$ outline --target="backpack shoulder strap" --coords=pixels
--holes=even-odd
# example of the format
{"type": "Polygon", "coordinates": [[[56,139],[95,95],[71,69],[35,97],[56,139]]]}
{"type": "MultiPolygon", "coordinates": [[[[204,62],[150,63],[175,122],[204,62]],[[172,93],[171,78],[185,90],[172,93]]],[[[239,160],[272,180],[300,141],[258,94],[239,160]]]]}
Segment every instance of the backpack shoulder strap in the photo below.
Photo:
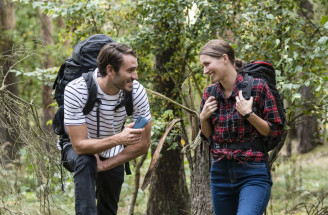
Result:
{"type": "Polygon", "coordinates": [[[211,88],[210,95],[210,96],[214,96],[216,98],[217,97],[216,94],[217,93],[218,83],[217,83],[211,88]]]}
{"type": "Polygon", "coordinates": [[[130,116],[132,115],[133,111],[133,100],[132,96],[133,90],[129,91],[128,93],[128,91],[124,91],[124,103],[127,115],[130,116]]]}
{"type": "Polygon", "coordinates": [[[56,89],[56,87],[58,84],[60,80],[64,75],[64,72],[66,65],[67,64],[63,63],[60,68],[58,72],[57,76],[53,84],[52,89],[56,89]]]}
{"type": "MultiPolygon", "coordinates": [[[[211,96],[215,97],[218,101],[219,102],[221,101],[217,98],[217,94],[218,84],[220,83],[217,83],[212,86],[208,87],[208,91],[206,91],[210,93],[210,97],[211,96]]],[[[208,147],[209,145],[209,151],[212,147],[213,149],[213,139],[211,135],[208,139],[207,137],[208,147]]],[[[212,117],[210,118],[215,117],[215,113],[214,112],[211,116],[212,117]]],[[[211,126],[213,126],[212,124],[211,126]]],[[[210,157],[210,154],[209,155],[210,157]]],[[[210,158],[209,159],[210,161],[210,158]]],[[[211,164],[210,165],[211,167],[211,164]]]]}
{"type": "Polygon", "coordinates": [[[242,93],[243,97],[247,100],[249,100],[251,96],[251,91],[253,84],[254,77],[253,79],[253,77],[249,75],[247,71],[246,70],[243,74],[243,86],[242,93]]]}
{"type": "Polygon", "coordinates": [[[85,106],[83,109],[83,114],[86,115],[90,113],[90,112],[93,108],[97,100],[97,86],[93,78],[93,71],[91,71],[87,73],[83,73],[82,75],[86,82],[88,91],[88,98],[85,106]]]}
{"type": "MultiPolygon", "coordinates": [[[[133,96],[132,98],[133,89],[130,91],[124,91],[124,103],[127,115],[130,116],[132,115],[133,111],[133,96]]],[[[129,162],[126,162],[125,165],[125,169],[126,175],[131,175],[132,173],[130,167],[129,162]]],[[[122,129],[123,131],[123,128],[122,129]]]]}

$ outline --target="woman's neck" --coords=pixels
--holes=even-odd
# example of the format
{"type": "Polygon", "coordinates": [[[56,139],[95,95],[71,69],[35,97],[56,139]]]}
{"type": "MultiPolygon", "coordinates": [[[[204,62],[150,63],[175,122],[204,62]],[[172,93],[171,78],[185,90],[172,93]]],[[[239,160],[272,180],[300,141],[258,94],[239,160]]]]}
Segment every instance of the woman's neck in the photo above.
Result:
{"type": "Polygon", "coordinates": [[[226,73],[227,74],[224,79],[220,80],[220,82],[223,87],[225,92],[229,94],[231,94],[232,91],[236,80],[237,74],[237,72],[235,68],[233,67],[229,67],[229,68],[226,73]]]}

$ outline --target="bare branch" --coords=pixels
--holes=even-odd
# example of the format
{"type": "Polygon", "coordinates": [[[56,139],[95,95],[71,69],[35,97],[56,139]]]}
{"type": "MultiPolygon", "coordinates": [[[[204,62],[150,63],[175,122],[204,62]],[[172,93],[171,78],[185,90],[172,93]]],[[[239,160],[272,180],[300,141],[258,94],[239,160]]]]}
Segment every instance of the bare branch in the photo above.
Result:
{"type": "Polygon", "coordinates": [[[197,91],[200,96],[202,96],[202,91],[201,91],[195,76],[194,73],[194,72],[191,68],[189,64],[186,62],[186,64],[194,80],[197,91]]]}
{"type": "Polygon", "coordinates": [[[192,110],[185,106],[180,104],[177,102],[176,102],[173,100],[165,96],[164,95],[157,92],[151,90],[147,88],[145,88],[148,93],[155,95],[172,103],[182,108],[191,114],[196,115],[199,119],[199,115],[196,111],[192,110]]]}
{"type": "Polygon", "coordinates": [[[134,184],[132,193],[132,197],[129,204],[128,209],[128,215],[133,215],[137,197],[138,193],[139,186],[140,180],[140,175],[141,177],[140,171],[141,167],[146,159],[148,154],[149,153],[145,153],[139,160],[136,164],[135,166],[134,177],[134,184]]]}
{"type": "MultiPolygon", "coordinates": [[[[182,92],[180,88],[178,87],[177,88],[178,90],[181,98],[183,99],[187,106],[189,106],[189,105],[185,97],[184,97],[182,92]]],[[[167,70],[165,66],[163,66],[165,70],[166,70],[173,82],[174,82],[175,86],[178,86],[177,83],[173,77],[172,76],[171,72],[167,70]]]]}

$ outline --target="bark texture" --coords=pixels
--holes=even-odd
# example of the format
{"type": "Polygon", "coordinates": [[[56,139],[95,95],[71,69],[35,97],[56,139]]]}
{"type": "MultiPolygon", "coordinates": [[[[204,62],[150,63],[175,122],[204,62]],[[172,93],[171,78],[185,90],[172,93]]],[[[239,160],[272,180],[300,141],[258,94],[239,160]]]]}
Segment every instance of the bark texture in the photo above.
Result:
{"type": "Polygon", "coordinates": [[[210,177],[210,162],[209,148],[206,142],[204,142],[195,150],[194,163],[193,168],[191,172],[191,190],[192,212],[193,215],[202,215],[213,214],[212,204],[211,200],[210,177]]]}
{"type": "MultiPolygon", "coordinates": [[[[18,96],[18,91],[17,78],[15,73],[9,72],[13,64],[12,50],[13,44],[11,33],[15,28],[14,9],[13,3],[8,0],[0,0],[0,14],[1,24],[0,28],[2,33],[1,32],[0,49],[1,53],[0,64],[1,71],[0,78],[1,83],[0,88],[4,88],[13,94],[18,96]],[[1,86],[3,82],[4,86],[1,86]]],[[[17,140],[18,136],[17,130],[13,128],[10,110],[6,109],[8,111],[0,113],[0,119],[2,123],[0,123],[0,143],[5,151],[5,153],[3,156],[4,160],[8,161],[13,160],[16,158],[19,145],[17,140]]]]}
{"type": "MultiPolygon", "coordinates": [[[[312,114],[314,115],[307,115],[303,116],[300,118],[297,130],[298,143],[297,150],[302,153],[305,153],[310,151],[315,148],[318,144],[319,139],[319,134],[318,130],[319,124],[316,115],[312,114]]],[[[313,18],[313,5],[311,1],[307,0],[304,0],[300,2],[300,9],[299,13],[302,18],[307,20],[310,23],[313,18]]],[[[311,101],[313,97],[314,98],[313,94],[313,90],[311,87],[307,87],[303,86],[301,90],[302,98],[306,101],[311,101]]]]}
{"type": "MultiPolygon", "coordinates": [[[[159,161],[157,169],[154,173],[150,187],[150,195],[148,200],[147,215],[179,215],[190,214],[190,197],[185,179],[184,164],[184,158],[182,153],[181,155],[181,147],[178,147],[174,150],[168,150],[169,144],[165,143],[162,150],[162,156],[159,161]]],[[[155,91],[159,92],[174,100],[179,100],[179,95],[173,89],[176,87],[175,83],[181,83],[178,81],[182,78],[182,74],[178,79],[174,80],[168,76],[168,71],[174,71],[175,68],[166,67],[166,63],[169,62],[177,47],[173,46],[179,42],[156,54],[154,67],[157,72],[154,77],[154,87],[155,91]]],[[[171,104],[167,104],[165,109],[173,109],[177,119],[180,115],[179,111],[171,104]]],[[[181,139],[181,136],[176,136],[172,142],[180,143],[181,139]]]]}
{"type": "MultiPolygon", "coordinates": [[[[47,131],[52,131],[52,129],[51,124],[46,125],[48,121],[53,119],[54,115],[54,108],[53,106],[49,106],[53,101],[52,90],[52,86],[50,86],[43,81],[42,90],[42,126],[43,128],[49,130],[47,131]]],[[[46,48],[49,45],[53,45],[54,43],[52,35],[53,35],[53,23],[52,18],[43,13],[39,11],[40,16],[41,28],[41,38],[46,48]]],[[[54,61],[51,56],[51,54],[46,52],[45,55],[44,68],[50,68],[54,67],[54,61]]]]}

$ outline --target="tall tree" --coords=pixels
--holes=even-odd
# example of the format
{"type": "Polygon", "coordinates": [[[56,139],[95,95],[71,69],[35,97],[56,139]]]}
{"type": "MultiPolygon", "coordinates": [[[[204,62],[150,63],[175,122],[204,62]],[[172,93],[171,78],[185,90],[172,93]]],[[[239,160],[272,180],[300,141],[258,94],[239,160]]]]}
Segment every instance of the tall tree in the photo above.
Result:
{"type": "MultiPolygon", "coordinates": [[[[0,46],[1,54],[0,63],[1,73],[0,77],[1,82],[0,87],[3,88],[3,87],[14,95],[18,95],[18,91],[17,78],[15,73],[9,72],[13,64],[12,47],[13,43],[12,38],[13,38],[12,33],[15,28],[14,9],[13,3],[9,0],[1,0],[0,3],[1,32],[1,39],[0,46]]],[[[3,122],[3,124],[0,123],[0,141],[5,143],[5,150],[7,154],[7,159],[11,160],[15,158],[17,150],[18,145],[16,144],[18,137],[17,131],[12,127],[10,109],[8,112],[4,112],[0,113],[0,122],[3,122]]]]}
{"type": "MultiPolygon", "coordinates": [[[[147,211],[148,215],[156,214],[171,215],[189,214],[190,208],[190,198],[185,178],[183,154],[180,153],[181,147],[171,147],[171,144],[181,142],[181,136],[177,136],[172,139],[170,144],[165,144],[162,150],[162,157],[160,160],[151,185],[147,211]]],[[[162,49],[155,53],[155,63],[154,67],[155,71],[153,79],[153,86],[155,90],[174,100],[180,100],[179,95],[177,91],[171,90],[181,86],[175,85],[182,82],[181,77],[184,76],[171,73],[172,77],[168,74],[177,69],[171,64],[171,59],[180,48],[178,44],[182,44],[177,35],[175,39],[171,39],[170,43],[166,43],[162,49]]],[[[168,32],[162,32],[170,28],[169,21],[171,21],[173,17],[166,17],[162,16],[154,27],[156,32],[164,34],[168,32]]],[[[178,119],[180,116],[180,110],[171,104],[167,104],[164,108],[173,110],[173,111],[178,119]]],[[[174,26],[178,28],[183,26],[174,26]]]]}
{"type": "MultiPolygon", "coordinates": [[[[44,79],[45,79],[44,74],[42,78],[43,79],[42,90],[42,127],[50,131],[52,130],[51,124],[48,124],[48,121],[53,119],[54,115],[54,106],[51,106],[51,105],[53,101],[53,96],[51,95],[52,91],[52,86],[46,83],[44,79]]],[[[54,45],[53,34],[53,23],[52,18],[48,16],[44,13],[39,10],[39,13],[41,25],[41,39],[45,47],[49,47],[50,45],[54,45]]],[[[44,65],[45,69],[54,67],[54,60],[53,60],[50,51],[46,51],[50,49],[45,48],[46,52],[44,54],[45,58],[44,65]]]]}
{"type": "MultiPolygon", "coordinates": [[[[297,134],[298,145],[297,148],[299,152],[304,153],[309,152],[317,146],[320,139],[319,134],[319,127],[317,115],[316,113],[312,114],[301,116],[298,121],[297,134]]],[[[312,24],[314,15],[313,12],[313,5],[311,1],[307,0],[303,0],[299,2],[300,6],[299,15],[304,19],[305,19],[307,24],[310,25],[312,24]]],[[[303,100],[308,102],[313,102],[314,95],[313,86],[302,86],[300,91],[302,96],[303,100]]],[[[305,104],[305,106],[309,106],[309,104],[305,104]]]]}

